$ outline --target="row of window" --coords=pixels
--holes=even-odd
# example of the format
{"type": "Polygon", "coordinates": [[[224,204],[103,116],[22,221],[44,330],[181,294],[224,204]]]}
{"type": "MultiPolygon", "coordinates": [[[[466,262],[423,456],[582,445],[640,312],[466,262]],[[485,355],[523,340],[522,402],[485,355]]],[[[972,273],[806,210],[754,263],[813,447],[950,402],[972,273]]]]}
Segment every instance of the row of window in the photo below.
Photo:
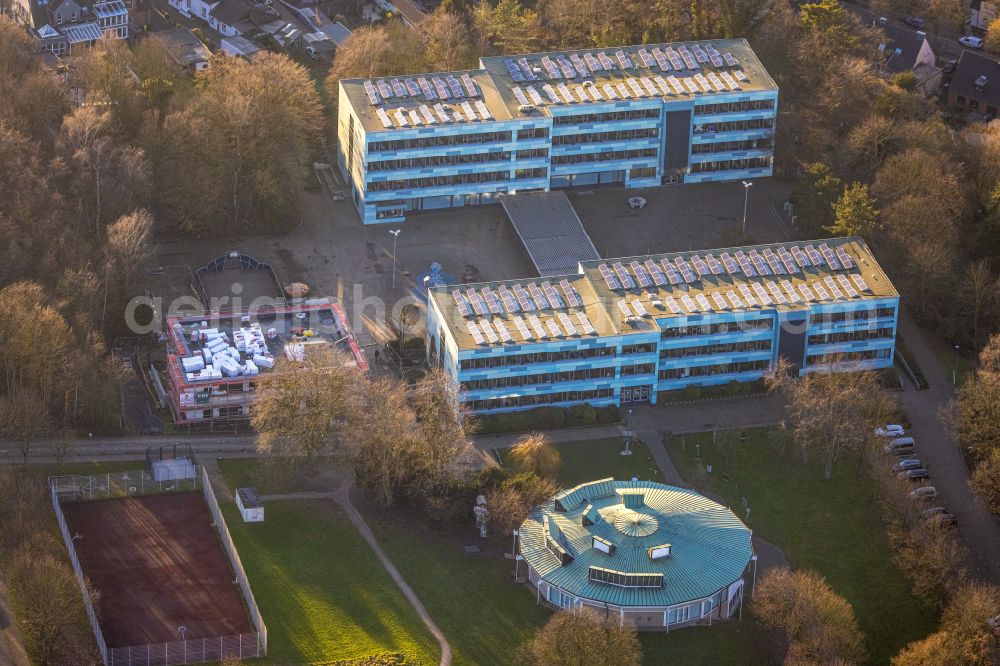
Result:
{"type": "Polygon", "coordinates": [[[629,120],[659,118],[661,111],[657,108],[650,108],[646,109],[636,109],[632,110],[589,114],[582,114],[563,116],[554,116],[552,120],[554,125],[573,125],[603,122],[615,122],[629,120]]]}
{"type": "Polygon", "coordinates": [[[621,371],[620,373],[622,377],[629,376],[652,374],[655,372],[655,364],[650,363],[646,364],[634,364],[621,366],[621,371]]]}
{"type": "Polygon", "coordinates": [[[516,396],[470,401],[464,404],[474,411],[522,407],[567,402],[577,402],[613,398],[613,390],[609,388],[603,388],[594,390],[570,391],[532,395],[516,396]]]}
{"type": "Polygon", "coordinates": [[[711,133],[733,131],[741,131],[761,129],[768,129],[774,127],[774,117],[734,121],[697,124],[694,127],[694,133],[698,134],[703,133],[711,133]]]}
{"type": "Polygon", "coordinates": [[[648,343],[644,343],[623,345],[621,349],[621,354],[624,355],[652,353],[656,350],[656,342],[650,342],[648,343]]]}
{"type": "Polygon", "coordinates": [[[892,350],[888,348],[881,349],[857,351],[841,353],[807,355],[807,365],[819,365],[889,358],[892,350]]]}
{"type": "Polygon", "coordinates": [[[698,173],[765,168],[769,167],[771,163],[771,156],[762,157],[747,158],[728,160],[722,160],[713,162],[693,163],[690,168],[691,173],[698,173]]]}
{"type": "Polygon", "coordinates": [[[871,310],[863,310],[828,312],[823,312],[810,315],[809,322],[813,324],[833,323],[847,321],[865,321],[869,319],[890,318],[895,317],[895,307],[881,307],[871,310]]]}
{"type": "Polygon", "coordinates": [[[674,327],[664,329],[661,334],[661,338],[666,339],[682,337],[742,332],[749,332],[772,329],[773,319],[765,318],[730,322],[674,327]]]}
{"type": "Polygon", "coordinates": [[[763,139],[754,139],[739,141],[727,141],[707,143],[697,143],[692,145],[692,154],[701,154],[744,151],[751,150],[768,150],[773,148],[773,141],[767,137],[763,139]]]}
{"type": "Polygon", "coordinates": [[[646,148],[648,149],[620,150],[615,151],[607,150],[592,153],[572,154],[553,156],[551,162],[554,165],[577,164],[581,163],[602,162],[631,159],[656,158],[658,151],[654,148],[646,148]]]}
{"type": "Polygon", "coordinates": [[[512,131],[499,131],[493,132],[458,134],[446,134],[415,138],[374,141],[368,144],[368,152],[391,151],[434,147],[485,143],[492,144],[510,142],[512,138],[512,131]]]}
{"type": "Polygon", "coordinates": [[[743,341],[738,342],[714,344],[691,347],[683,347],[660,350],[660,358],[680,358],[692,356],[701,356],[717,354],[762,351],[767,351],[771,349],[771,339],[743,341]]]}
{"type": "Polygon", "coordinates": [[[461,390],[466,391],[485,390],[541,384],[588,380],[615,379],[615,369],[612,365],[607,367],[559,372],[551,372],[528,375],[512,376],[465,381],[461,381],[461,390]]]}
{"type": "Polygon", "coordinates": [[[770,366],[770,360],[758,360],[702,366],[666,369],[659,371],[659,379],[666,380],[694,377],[708,376],[768,370],[770,366]]]}
{"type": "Polygon", "coordinates": [[[655,138],[659,137],[659,127],[612,131],[580,134],[573,134],[554,136],[552,140],[553,145],[579,145],[584,144],[634,140],[655,138]]]}
{"type": "Polygon", "coordinates": [[[518,160],[523,159],[544,158],[548,157],[548,148],[538,148],[536,149],[516,150],[515,156],[518,160]]]}
{"type": "MultiPolygon", "coordinates": [[[[511,180],[510,171],[491,171],[489,172],[477,172],[465,174],[446,175],[372,182],[368,184],[368,192],[405,190],[423,188],[441,187],[464,184],[474,184],[492,182],[501,182],[511,180]]],[[[542,178],[547,177],[547,168],[537,168],[535,169],[521,169],[515,170],[514,179],[542,178]]]]}
{"type": "Polygon", "coordinates": [[[549,363],[615,356],[615,346],[563,350],[559,351],[480,357],[460,360],[460,370],[466,370],[512,366],[519,366],[537,363],[549,363]]]}
{"type": "Polygon", "coordinates": [[[483,163],[488,162],[510,161],[512,153],[508,151],[493,150],[483,153],[466,153],[450,156],[440,155],[424,157],[385,160],[370,162],[367,167],[369,172],[386,171],[413,168],[427,168],[432,167],[483,163]]]}
{"type": "Polygon", "coordinates": [[[661,588],[663,584],[663,573],[629,573],[591,566],[589,570],[589,581],[599,582],[622,587],[641,588],[661,588]]]}
{"type": "Polygon", "coordinates": [[[694,115],[707,115],[711,114],[774,109],[774,99],[764,99],[762,100],[752,100],[737,102],[709,104],[695,106],[694,115]]]}
{"type": "Polygon", "coordinates": [[[894,334],[893,328],[879,328],[877,329],[865,329],[850,331],[810,335],[807,342],[811,345],[818,344],[827,344],[860,341],[882,338],[892,338],[894,334]]]}

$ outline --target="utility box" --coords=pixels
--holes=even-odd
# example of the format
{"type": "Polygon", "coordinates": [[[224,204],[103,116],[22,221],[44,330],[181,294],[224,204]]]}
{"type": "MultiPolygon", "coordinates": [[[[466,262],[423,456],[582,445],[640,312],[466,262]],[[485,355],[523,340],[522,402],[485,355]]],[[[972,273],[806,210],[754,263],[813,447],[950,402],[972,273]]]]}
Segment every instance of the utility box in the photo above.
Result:
{"type": "Polygon", "coordinates": [[[236,502],[243,518],[244,522],[264,522],[264,509],[256,488],[236,488],[236,502]]]}

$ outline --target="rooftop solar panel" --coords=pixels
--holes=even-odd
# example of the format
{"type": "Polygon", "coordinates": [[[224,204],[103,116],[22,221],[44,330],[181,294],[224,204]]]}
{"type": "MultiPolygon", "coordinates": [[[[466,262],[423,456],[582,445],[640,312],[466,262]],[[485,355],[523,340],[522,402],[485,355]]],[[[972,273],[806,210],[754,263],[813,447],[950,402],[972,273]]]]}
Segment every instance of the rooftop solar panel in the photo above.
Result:
{"type": "Polygon", "coordinates": [[[635,284],[627,270],[621,262],[617,262],[612,265],[615,272],[622,285],[627,289],[635,289],[635,284]]]}
{"type": "Polygon", "coordinates": [[[784,289],[788,298],[790,302],[795,303],[801,302],[802,300],[798,293],[792,284],[789,280],[783,280],[781,283],[782,288],[784,289]]]}
{"type": "Polygon", "coordinates": [[[719,292],[713,292],[711,295],[712,300],[717,310],[725,310],[729,309],[729,305],[723,297],[719,292]]]}
{"type": "Polygon", "coordinates": [[[823,300],[832,300],[829,294],[821,283],[816,282],[811,285],[816,294],[823,300]]]}
{"type": "Polygon", "coordinates": [[[778,285],[773,282],[767,282],[767,287],[774,301],[779,304],[785,304],[787,300],[778,285]]]}
{"type": "Polygon", "coordinates": [[[489,287],[483,287],[481,290],[482,295],[491,313],[496,314],[500,314],[503,310],[499,300],[489,287]]]}
{"type": "Polygon", "coordinates": [[[619,309],[623,315],[627,318],[634,316],[626,300],[622,299],[617,302],[617,304],[619,309]]]}
{"type": "Polygon", "coordinates": [[[503,320],[497,318],[493,323],[500,338],[502,342],[511,342],[513,339],[503,320]]]}
{"type": "Polygon", "coordinates": [[[575,314],[580,325],[583,330],[585,335],[591,335],[596,333],[596,331],[586,314],[582,312],[579,312],[575,314]]]}
{"type": "Polygon", "coordinates": [[[454,290],[452,294],[459,312],[463,316],[470,316],[474,313],[460,290],[454,290]]]}
{"type": "Polygon", "coordinates": [[[750,289],[747,284],[739,284],[738,287],[740,293],[743,299],[747,304],[750,308],[758,304],[750,289]]]}
{"type": "Polygon", "coordinates": [[[727,290],[726,295],[731,304],[734,309],[743,309],[744,305],[734,290],[727,290]]]}
{"type": "Polygon", "coordinates": [[[800,293],[805,301],[814,301],[819,300],[813,293],[809,287],[809,286],[803,283],[798,285],[800,293]]]}
{"type": "Polygon", "coordinates": [[[664,302],[670,311],[674,314],[681,314],[682,311],[677,302],[672,296],[668,296],[664,298],[664,302]]]}
{"type": "Polygon", "coordinates": [[[649,313],[642,302],[638,300],[632,300],[632,306],[637,315],[641,317],[645,317],[649,316],[649,313]]]}
{"type": "Polygon", "coordinates": [[[771,297],[760,283],[755,282],[752,286],[754,294],[757,296],[757,300],[763,305],[771,305],[773,302],[771,297]]]}
{"type": "Polygon", "coordinates": [[[543,292],[535,282],[529,282],[527,286],[528,291],[538,310],[543,310],[549,307],[547,300],[543,292]]]}
{"type": "Polygon", "coordinates": [[[571,336],[575,336],[579,335],[578,331],[566,313],[560,312],[557,317],[567,335],[571,336]]]}
{"type": "Polygon", "coordinates": [[[512,288],[521,310],[525,312],[529,312],[536,309],[533,303],[522,285],[516,283],[512,288]]]}
{"type": "Polygon", "coordinates": [[[467,327],[469,332],[472,336],[476,344],[482,345],[487,343],[475,321],[466,321],[467,327]]]}
{"type": "Polygon", "coordinates": [[[712,310],[712,307],[709,302],[707,298],[702,293],[698,293],[695,297],[695,300],[701,310],[707,312],[712,310]]]}
{"type": "Polygon", "coordinates": [[[538,317],[534,315],[527,315],[528,322],[538,338],[544,339],[548,336],[538,317]]]}
{"type": "Polygon", "coordinates": [[[621,288],[616,277],[609,267],[605,264],[600,264],[598,267],[601,274],[605,281],[608,288],[612,290],[616,290],[621,288]]]}
{"type": "Polygon", "coordinates": [[[850,298],[855,298],[859,296],[859,294],[857,290],[847,278],[844,274],[837,274],[837,280],[842,289],[847,295],[850,298]]]}
{"type": "Polygon", "coordinates": [[[533,339],[533,336],[522,318],[518,317],[514,317],[513,320],[514,324],[518,331],[523,341],[529,341],[533,339]]]}
{"type": "Polygon", "coordinates": [[[393,128],[393,122],[385,111],[385,110],[381,108],[376,108],[376,114],[382,123],[384,128],[393,128]]]}
{"type": "Polygon", "coordinates": [[[687,293],[681,296],[681,302],[688,311],[690,313],[694,313],[699,311],[698,307],[687,293]]]}
{"type": "Polygon", "coordinates": [[[514,295],[506,285],[501,285],[498,289],[505,310],[509,313],[514,313],[520,311],[514,295]]]}
{"type": "Polygon", "coordinates": [[[569,307],[579,307],[582,303],[574,287],[566,279],[562,279],[559,283],[569,307]]]}
{"type": "Polygon", "coordinates": [[[551,337],[555,338],[559,338],[564,336],[562,331],[557,324],[555,319],[548,319],[546,322],[547,327],[551,337]]]}
{"type": "Polygon", "coordinates": [[[645,266],[653,281],[656,286],[661,286],[666,284],[666,278],[665,276],[655,262],[651,259],[647,259],[645,262],[645,266]]]}
{"type": "Polygon", "coordinates": [[[822,261],[822,257],[812,244],[805,245],[805,250],[806,254],[811,262],[813,266],[820,266],[822,261]]]}
{"type": "Polygon", "coordinates": [[[860,274],[852,274],[850,277],[859,291],[871,291],[869,286],[860,274]]]}
{"type": "Polygon", "coordinates": [[[549,281],[543,281],[541,286],[544,295],[553,309],[560,309],[565,307],[559,295],[549,281]]]}
{"type": "Polygon", "coordinates": [[[651,279],[644,268],[640,265],[638,261],[632,261],[629,265],[641,288],[647,288],[653,286],[653,283],[651,279]]]}
{"type": "Polygon", "coordinates": [[[850,269],[854,268],[855,264],[851,257],[844,248],[838,246],[836,249],[836,255],[845,269],[850,269]]]}

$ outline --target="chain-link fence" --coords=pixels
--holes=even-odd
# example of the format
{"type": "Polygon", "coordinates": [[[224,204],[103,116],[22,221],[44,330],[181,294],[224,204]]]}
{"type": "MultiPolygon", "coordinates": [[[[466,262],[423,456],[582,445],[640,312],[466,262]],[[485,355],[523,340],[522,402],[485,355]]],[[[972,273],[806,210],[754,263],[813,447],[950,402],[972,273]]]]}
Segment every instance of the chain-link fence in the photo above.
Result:
{"type": "Polygon", "coordinates": [[[134,470],[91,475],[70,475],[49,477],[50,486],[60,501],[74,501],[123,497],[199,490],[201,482],[198,476],[192,478],[157,481],[149,470],[134,470]]]}
{"type": "Polygon", "coordinates": [[[264,653],[259,636],[256,632],[222,637],[203,638],[135,646],[112,648],[107,651],[106,666],[170,666],[220,661],[227,657],[248,658],[261,657],[264,653]]]}

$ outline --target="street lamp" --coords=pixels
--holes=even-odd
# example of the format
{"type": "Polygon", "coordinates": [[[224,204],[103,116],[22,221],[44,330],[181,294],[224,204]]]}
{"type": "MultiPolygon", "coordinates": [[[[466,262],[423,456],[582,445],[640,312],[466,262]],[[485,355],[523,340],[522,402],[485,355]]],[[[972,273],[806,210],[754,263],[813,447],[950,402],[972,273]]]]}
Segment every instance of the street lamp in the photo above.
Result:
{"type": "Polygon", "coordinates": [[[750,187],[752,187],[753,183],[749,181],[742,181],[742,185],[744,186],[745,190],[745,197],[743,217],[742,228],[742,232],[745,236],[747,211],[748,197],[750,187]]]}
{"type": "Polygon", "coordinates": [[[390,232],[394,238],[393,243],[392,266],[392,288],[395,289],[396,279],[396,247],[398,236],[401,233],[401,229],[390,230],[390,232]]]}

